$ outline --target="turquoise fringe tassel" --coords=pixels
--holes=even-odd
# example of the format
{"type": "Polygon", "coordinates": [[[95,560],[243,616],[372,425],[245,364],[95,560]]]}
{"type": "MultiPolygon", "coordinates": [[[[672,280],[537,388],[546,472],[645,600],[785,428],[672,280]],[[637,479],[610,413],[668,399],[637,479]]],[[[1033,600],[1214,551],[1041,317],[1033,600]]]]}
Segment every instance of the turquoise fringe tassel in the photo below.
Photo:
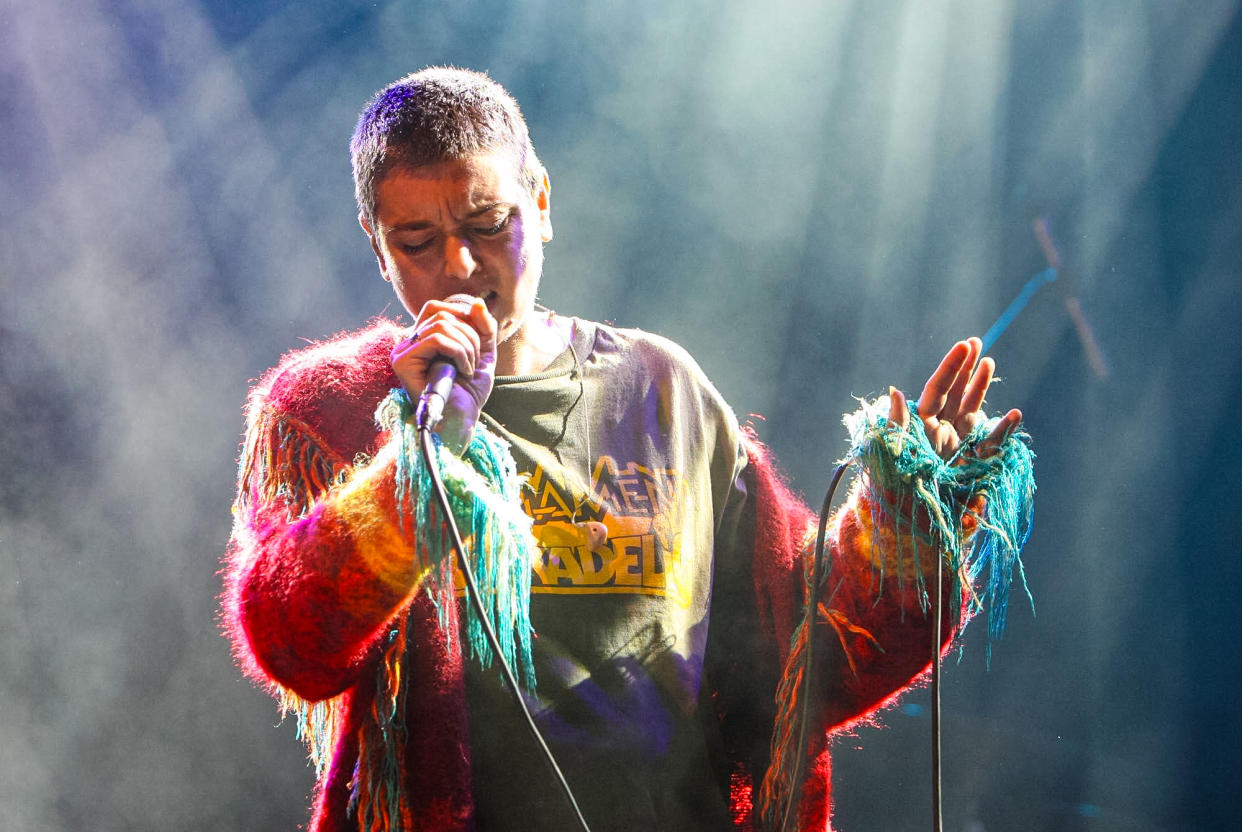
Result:
{"type": "MultiPolygon", "coordinates": [[[[535,676],[531,654],[530,594],[531,568],[539,554],[530,519],[521,509],[520,492],[522,482],[507,444],[481,424],[475,427],[473,438],[460,458],[444,448],[437,433],[432,435],[440,472],[455,518],[467,546],[470,565],[489,618],[497,634],[505,658],[525,688],[534,690],[535,676]]],[[[430,476],[424,464],[413,419],[413,406],[404,389],[394,389],[377,410],[377,421],[399,441],[396,483],[396,499],[402,522],[413,522],[417,550],[436,568],[452,555],[451,537],[441,519],[430,476]],[[403,516],[413,506],[413,517],[403,516]]],[[[491,667],[494,659],[476,610],[467,604],[465,632],[470,654],[484,667],[491,667]]],[[[434,597],[440,610],[442,627],[446,624],[446,603],[453,603],[453,587],[442,579],[434,597]]],[[[438,576],[441,570],[433,568],[432,576],[438,576]]]]}
{"type": "MultiPolygon", "coordinates": [[[[988,663],[993,643],[1003,636],[1012,581],[1016,572],[1034,612],[1034,602],[1025,579],[1020,555],[1032,528],[1035,486],[1030,438],[1023,430],[1015,431],[991,457],[979,458],[974,452],[999,420],[991,419],[976,427],[962,442],[954,456],[942,460],[928,441],[914,404],[909,426],[903,430],[888,421],[889,398],[883,397],[844,418],[851,435],[851,448],[847,459],[865,471],[865,483],[873,505],[880,506],[877,526],[889,525],[897,535],[899,548],[904,534],[924,536],[916,523],[919,511],[929,519],[932,535],[927,541],[938,545],[946,567],[972,587],[972,612],[988,611],[988,663]],[[968,544],[963,542],[958,518],[970,500],[981,493],[988,500],[984,515],[976,517],[978,529],[968,544]],[[898,506],[909,504],[909,514],[902,517],[898,506]]],[[[929,607],[922,569],[916,569],[917,590],[924,610],[929,607]]]]}

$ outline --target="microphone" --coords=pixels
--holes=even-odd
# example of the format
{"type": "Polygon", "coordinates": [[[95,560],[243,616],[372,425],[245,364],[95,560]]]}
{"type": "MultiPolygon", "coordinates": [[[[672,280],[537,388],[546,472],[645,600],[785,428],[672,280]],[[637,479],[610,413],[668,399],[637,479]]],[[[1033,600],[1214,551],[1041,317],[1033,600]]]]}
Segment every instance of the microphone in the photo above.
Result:
{"type": "Polygon", "coordinates": [[[425,386],[417,404],[415,416],[417,429],[433,430],[442,419],[444,407],[452,388],[457,372],[454,364],[450,360],[438,359],[430,364],[427,374],[425,386]]]}

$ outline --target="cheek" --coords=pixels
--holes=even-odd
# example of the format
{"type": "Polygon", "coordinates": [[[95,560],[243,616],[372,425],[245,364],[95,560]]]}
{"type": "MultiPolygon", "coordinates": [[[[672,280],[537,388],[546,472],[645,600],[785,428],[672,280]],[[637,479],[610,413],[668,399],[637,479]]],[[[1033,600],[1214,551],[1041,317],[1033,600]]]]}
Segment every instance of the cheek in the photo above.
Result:
{"type": "Polygon", "coordinates": [[[384,278],[390,282],[396,282],[400,275],[400,270],[393,252],[391,248],[387,245],[382,245],[376,253],[380,268],[384,278]]]}
{"type": "Polygon", "coordinates": [[[426,299],[426,282],[420,279],[418,271],[409,264],[389,259],[385,269],[384,277],[391,285],[397,296],[412,314],[416,313],[426,299]]]}
{"type": "Polygon", "coordinates": [[[523,273],[527,273],[532,282],[536,281],[540,278],[542,269],[543,255],[542,248],[538,244],[528,249],[523,249],[522,264],[523,273]]]}
{"type": "Polygon", "coordinates": [[[531,259],[531,254],[526,245],[526,236],[524,227],[519,224],[514,230],[508,242],[509,259],[516,264],[516,269],[519,274],[525,271],[531,259]]]}

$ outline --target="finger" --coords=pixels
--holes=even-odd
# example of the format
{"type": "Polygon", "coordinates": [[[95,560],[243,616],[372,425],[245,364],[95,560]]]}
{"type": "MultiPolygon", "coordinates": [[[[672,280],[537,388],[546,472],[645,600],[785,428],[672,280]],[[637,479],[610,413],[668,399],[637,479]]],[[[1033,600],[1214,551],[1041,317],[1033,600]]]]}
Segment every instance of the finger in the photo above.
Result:
{"type": "Polygon", "coordinates": [[[472,375],[477,365],[482,346],[480,334],[468,323],[449,315],[437,315],[424,321],[416,331],[415,337],[393,349],[393,361],[409,356],[409,360],[417,363],[410,366],[417,370],[419,365],[426,366],[438,359],[450,360],[462,374],[472,375]]]}
{"type": "Polygon", "coordinates": [[[986,458],[994,454],[1020,424],[1022,417],[1020,410],[1012,409],[1001,418],[989,434],[979,445],[977,449],[977,455],[982,458],[986,458]]]}
{"type": "Polygon", "coordinates": [[[970,346],[965,341],[955,343],[946,354],[940,364],[927,381],[918,400],[919,417],[926,419],[938,415],[944,407],[948,392],[970,350],[970,346]]]}
{"type": "Polygon", "coordinates": [[[465,321],[470,320],[471,313],[476,301],[481,300],[472,294],[458,293],[442,299],[433,299],[424,303],[416,318],[416,325],[420,326],[426,321],[439,316],[450,316],[465,321]]]}
{"type": "Polygon", "coordinates": [[[480,298],[475,297],[470,309],[470,320],[480,337],[482,348],[487,349],[494,349],[498,330],[498,324],[488,309],[485,302],[480,298]]]}
{"type": "Polygon", "coordinates": [[[904,393],[890,385],[889,390],[890,404],[888,420],[890,424],[898,426],[903,431],[908,427],[910,414],[904,393]]]}
{"type": "MultiPolygon", "coordinates": [[[[473,355],[478,355],[482,342],[482,337],[471,321],[458,318],[451,314],[443,313],[424,318],[415,331],[407,336],[408,340],[405,349],[412,347],[434,335],[460,342],[463,347],[473,355]]],[[[426,354],[420,350],[419,355],[426,354]]]]}
{"type": "Polygon", "coordinates": [[[418,318],[419,329],[430,322],[457,320],[475,332],[478,337],[471,339],[477,342],[476,354],[493,353],[498,338],[499,326],[487,307],[486,302],[480,297],[465,293],[457,293],[446,298],[428,301],[420,311],[418,318]]]}
{"type": "Polygon", "coordinates": [[[989,356],[979,361],[964,392],[955,425],[964,437],[982,417],[980,410],[994,376],[995,362],[989,356]]]}
{"type": "Polygon", "coordinates": [[[983,357],[977,364],[964,391],[960,404],[960,410],[963,414],[978,411],[984,402],[987,392],[994,377],[995,361],[989,357],[983,357]]]}
{"type": "Polygon", "coordinates": [[[477,357],[477,350],[470,344],[469,339],[461,335],[437,331],[421,333],[418,341],[402,350],[393,350],[393,369],[403,370],[408,373],[425,373],[431,364],[437,361],[447,361],[452,363],[460,374],[467,376],[473,375],[477,357]]]}
{"type": "Polygon", "coordinates": [[[982,341],[976,337],[971,337],[965,342],[968,347],[968,352],[957,373],[947,395],[940,415],[944,418],[954,422],[962,410],[962,402],[965,391],[971,379],[982,348],[982,341]]]}

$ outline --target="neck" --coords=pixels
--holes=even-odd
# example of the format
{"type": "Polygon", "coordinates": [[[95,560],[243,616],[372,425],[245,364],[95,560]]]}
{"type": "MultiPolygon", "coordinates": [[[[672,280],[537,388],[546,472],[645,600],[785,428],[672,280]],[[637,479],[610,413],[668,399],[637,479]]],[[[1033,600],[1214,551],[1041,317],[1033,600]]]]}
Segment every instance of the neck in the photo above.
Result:
{"type": "Polygon", "coordinates": [[[567,347],[571,334],[571,322],[550,312],[534,311],[516,332],[498,346],[496,371],[498,375],[504,376],[536,374],[545,370],[567,347]]]}

